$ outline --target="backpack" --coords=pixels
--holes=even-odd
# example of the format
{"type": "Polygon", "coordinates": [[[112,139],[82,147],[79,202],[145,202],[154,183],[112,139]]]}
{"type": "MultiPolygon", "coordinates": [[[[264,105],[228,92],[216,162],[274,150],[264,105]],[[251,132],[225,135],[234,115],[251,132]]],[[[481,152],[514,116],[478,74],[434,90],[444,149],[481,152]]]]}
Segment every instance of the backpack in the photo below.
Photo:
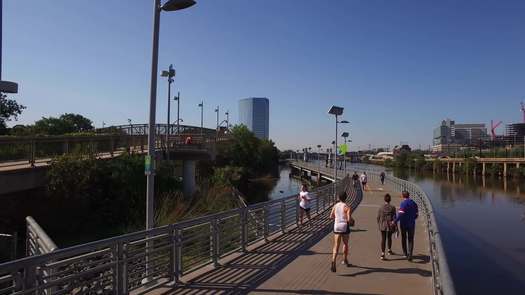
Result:
{"type": "Polygon", "coordinates": [[[393,225],[390,223],[394,221],[395,211],[394,207],[390,205],[384,205],[382,212],[382,217],[383,223],[386,223],[388,231],[395,232],[397,229],[397,225],[395,224],[393,225]],[[392,214],[392,211],[394,211],[394,214],[392,214]],[[384,210],[387,209],[388,207],[388,210],[384,210]]]}

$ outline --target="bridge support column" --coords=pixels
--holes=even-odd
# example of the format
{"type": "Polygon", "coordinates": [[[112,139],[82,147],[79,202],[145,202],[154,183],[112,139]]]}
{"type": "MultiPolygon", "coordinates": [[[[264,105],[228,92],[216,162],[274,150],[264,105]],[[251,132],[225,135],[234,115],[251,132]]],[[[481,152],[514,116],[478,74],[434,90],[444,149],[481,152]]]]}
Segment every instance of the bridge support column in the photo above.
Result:
{"type": "Polygon", "coordinates": [[[456,170],[456,162],[453,162],[452,167],[452,173],[454,174],[456,170]]]}
{"type": "Polygon", "coordinates": [[[507,163],[503,163],[503,177],[507,177],[508,173],[507,175],[507,163]]]}
{"type": "Polygon", "coordinates": [[[194,160],[184,160],[183,163],[183,192],[185,197],[187,198],[192,197],[196,189],[196,184],[195,180],[196,174],[196,161],[194,160]]]}
{"type": "Polygon", "coordinates": [[[482,164],[482,176],[485,176],[486,174],[486,164],[484,161],[482,164]]]}

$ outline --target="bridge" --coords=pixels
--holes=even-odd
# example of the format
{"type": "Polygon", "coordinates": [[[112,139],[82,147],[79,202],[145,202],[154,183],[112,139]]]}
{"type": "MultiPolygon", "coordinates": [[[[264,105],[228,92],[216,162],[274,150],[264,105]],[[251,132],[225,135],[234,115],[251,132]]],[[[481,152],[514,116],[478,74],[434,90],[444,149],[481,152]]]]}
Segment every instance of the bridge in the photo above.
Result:
{"type": "MultiPolygon", "coordinates": [[[[26,190],[44,186],[47,168],[56,157],[70,154],[101,159],[110,159],[126,153],[133,154],[146,154],[148,147],[147,143],[148,129],[148,124],[133,124],[107,127],[95,130],[92,134],[69,135],[63,136],[0,136],[0,194],[26,190]]],[[[187,195],[192,194],[195,186],[195,161],[215,158],[217,144],[228,140],[228,134],[223,130],[219,131],[212,129],[185,125],[161,124],[156,124],[156,158],[168,157],[183,161],[183,171],[186,177],[185,190],[187,195]],[[191,143],[186,142],[187,137],[191,137],[191,143]]]]}
{"type": "MultiPolygon", "coordinates": [[[[360,186],[353,186],[348,177],[312,190],[312,220],[305,226],[298,226],[298,203],[295,195],[203,217],[63,249],[53,250],[46,243],[49,239],[42,230],[34,226],[27,241],[34,255],[0,265],[0,294],[248,294],[455,294],[446,259],[431,204],[426,195],[417,185],[388,175],[385,186],[379,185],[377,172],[369,172],[371,190],[363,192],[360,186]],[[379,235],[375,218],[384,193],[390,192],[397,206],[400,201],[395,197],[402,190],[408,190],[420,206],[421,216],[418,220],[414,262],[403,260],[399,254],[389,257],[388,261],[379,261],[379,235]],[[332,224],[328,217],[329,210],[335,202],[335,191],[346,191],[350,197],[348,203],[354,210],[356,224],[350,237],[350,268],[339,265],[336,274],[329,272],[332,238],[330,234],[332,224]]],[[[291,164],[309,172],[316,171],[330,176],[330,170],[307,163],[294,162],[291,164]]],[[[394,245],[393,252],[400,253],[399,245],[394,245]]]]}

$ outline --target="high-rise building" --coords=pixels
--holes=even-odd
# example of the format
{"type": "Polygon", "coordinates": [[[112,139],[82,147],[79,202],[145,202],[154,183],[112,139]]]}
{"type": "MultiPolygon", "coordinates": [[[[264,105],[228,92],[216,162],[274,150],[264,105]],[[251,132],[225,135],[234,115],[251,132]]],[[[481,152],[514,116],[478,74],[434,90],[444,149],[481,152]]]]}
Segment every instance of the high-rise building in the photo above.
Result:
{"type": "Polygon", "coordinates": [[[441,125],[434,129],[433,134],[433,138],[434,150],[442,148],[435,148],[438,147],[445,146],[447,145],[462,146],[479,145],[481,140],[486,140],[488,136],[485,124],[457,124],[452,120],[448,119],[442,121],[441,125]]]}
{"type": "Polygon", "coordinates": [[[258,138],[263,139],[269,139],[269,102],[268,98],[254,98],[247,98],[239,100],[239,119],[240,123],[248,127],[258,138]]]}

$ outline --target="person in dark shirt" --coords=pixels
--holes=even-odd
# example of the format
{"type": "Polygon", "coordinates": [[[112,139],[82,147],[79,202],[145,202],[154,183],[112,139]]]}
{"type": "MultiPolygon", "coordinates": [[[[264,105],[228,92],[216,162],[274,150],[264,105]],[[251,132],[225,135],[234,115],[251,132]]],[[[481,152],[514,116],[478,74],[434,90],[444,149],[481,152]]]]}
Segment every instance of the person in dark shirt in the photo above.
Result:
{"type": "Polygon", "coordinates": [[[401,232],[401,242],[404,255],[410,261],[412,261],[412,257],[414,244],[415,226],[415,222],[418,217],[418,207],[416,203],[411,199],[409,194],[407,191],[403,191],[402,194],[403,201],[401,202],[399,210],[396,218],[393,223],[399,223],[401,232]]]}
{"type": "Polygon", "coordinates": [[[380,176],[381,184],[384,185],[385,177],[386,175],[384,171],[382,172],[381,172],[380,176]]]}
{"type": "Polygon", "coordinates": [[[359,179],[359,176],[355,170],[353,176],[352,174],[353,185],[356,186],[360,183],[358,183],[359,179]]]}
{"type": "Polygon", "coordinates": [[[393,222],[396,217],[396,208],[390,204],[391,198],[390,194],[386,194],[384,197],[385,204],[379,208],[377,215],[377,221],[381,235],[381,254],[380,259],[385,261],[385,252],[386,244],[388,244],[388,254],[393,256],[392,247],[392,234],[397,231],[397,227],[393,222]]]}

